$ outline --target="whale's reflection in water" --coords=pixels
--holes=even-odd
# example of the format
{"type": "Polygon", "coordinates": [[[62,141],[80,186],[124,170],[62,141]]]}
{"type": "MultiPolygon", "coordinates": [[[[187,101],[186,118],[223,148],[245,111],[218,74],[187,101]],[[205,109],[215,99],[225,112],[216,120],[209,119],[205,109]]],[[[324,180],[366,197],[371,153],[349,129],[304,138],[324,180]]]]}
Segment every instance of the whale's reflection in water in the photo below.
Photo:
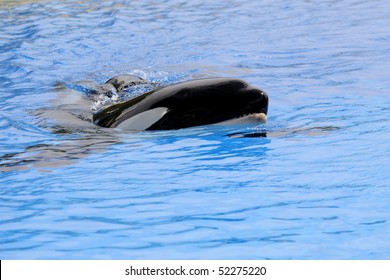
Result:
{"type": "Polygon", "coordinates": [[[340,128],[332,127],[293,128],[276,131],[239,131],[228,134],[228,128],[219,128],[211,126],[192,129],[158,132],[135,132],[123,134],[113,129],[85,129],[82,133],[79,127],[74,130],[58,126],[53,128],[52,131],[65,137],[61,140],[54,140],[47,143],[41,143],[29,146],[20,152],[6,154],[0,157],[0,172],[19,170],[24,170],[32,168],[45,172],[51,169],[74,164],[78,162],[82,159],[92,154],[103,153],[111,146],[126,142],[128,148],[136,148],[144,142],[159,138],[164,138],[172,136],[182,138],[199,138],[210,137],[211,133],[218,137],[222,141],[229,141],[228,138],[259,138],[271,140],[275,138],[281,138],[297,140],[294,136],[299,134],[311,137],[324,136],[340,128]]]}
{"type": "Polygon", "coordinates": [[[104,151],[109,146],[118,142],[118,138],[114,135],[104,134],[90,134],[76,137],[64,140],[59,140],[48,143],[37,144],[26,147],[23,152],[12,153],[6,154],[0,157],[0,171],[2,172],[16,170],[25,170],[31,168],[35,168],[41,171],[48,168],[54,168],[73,164],[77,162],[81,159],[91,154],[100,153],[104,151]]]}

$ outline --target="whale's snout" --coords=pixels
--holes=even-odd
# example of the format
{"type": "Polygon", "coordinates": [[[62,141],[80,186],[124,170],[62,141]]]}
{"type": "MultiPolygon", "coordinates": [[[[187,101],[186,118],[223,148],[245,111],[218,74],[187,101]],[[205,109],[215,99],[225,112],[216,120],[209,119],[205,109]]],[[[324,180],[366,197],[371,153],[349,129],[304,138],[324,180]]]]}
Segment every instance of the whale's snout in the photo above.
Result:
{"type": "Polygon", "coordinates": [[[265,92],[261,90],[262,96],[262,100],[263,112],[266,116],[268,112],[268,107],[269,101],[268,94],[265,92]]]}
{"type": "Polygon", "coordinates": [[[268,111],[268,107],[269,101],[268,95],[265,91],[258,89],[254,88],[249,90],[251,92],[252,96],[255,96],[254,101],[254,107],[251,108],[253,108],[255,112],[260,113],[264,113],[262,114],[267,115],[268,111]]]}

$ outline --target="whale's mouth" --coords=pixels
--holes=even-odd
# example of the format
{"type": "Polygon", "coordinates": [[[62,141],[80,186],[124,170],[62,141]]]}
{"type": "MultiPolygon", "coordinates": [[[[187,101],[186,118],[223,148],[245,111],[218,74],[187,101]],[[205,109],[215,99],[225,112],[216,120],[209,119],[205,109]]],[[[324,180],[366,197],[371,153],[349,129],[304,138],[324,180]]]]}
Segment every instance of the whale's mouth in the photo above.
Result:
{"type": "Polygon", "coordinates": [[[236,118],[217,123],[215,124],[222,125],[233,125],[250,123],[257,124],[262,124],[266,123],[267,119],[267,115],[264,113],[253,113],[249,114],[246,114],[236,118]]]}

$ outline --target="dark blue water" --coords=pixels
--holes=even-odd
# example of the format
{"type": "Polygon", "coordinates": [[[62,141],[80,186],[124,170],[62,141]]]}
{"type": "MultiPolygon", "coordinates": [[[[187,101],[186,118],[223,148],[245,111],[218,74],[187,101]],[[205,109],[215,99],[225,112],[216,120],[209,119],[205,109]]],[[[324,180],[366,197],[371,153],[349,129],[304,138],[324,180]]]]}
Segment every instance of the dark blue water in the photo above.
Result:
{"type": "Polygon", "coordinates": [[[0,259],[375,259],[390,259],[390,93],[390,5],[388,1],[225,1],[215,2],[193,1],[125,1],[118,1],[4,1],[0,4],[0,259]],[[72,117],[68,110],[76,110],[81,93],[62,88],[57,84],[84,81],[100,83],[113,76],[124,73],[135,74],[163,84],[198,78],[221,76],[241,78],[269,93],[270,101],[267,128],[270,132],[266,138],[228,138],[226,134],[244,131],[256,132],[263,127],[201,127],[176,131],[128,133],[99,129],[72,117]]]}

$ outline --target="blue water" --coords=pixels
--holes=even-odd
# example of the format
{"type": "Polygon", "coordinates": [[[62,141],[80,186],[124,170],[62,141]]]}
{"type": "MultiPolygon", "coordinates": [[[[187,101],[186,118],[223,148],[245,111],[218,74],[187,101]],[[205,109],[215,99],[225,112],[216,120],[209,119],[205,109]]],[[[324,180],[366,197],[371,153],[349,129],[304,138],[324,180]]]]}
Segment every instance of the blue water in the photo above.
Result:
{"type": "MultiPolygon", "coordinates": [[[[354,0],[338,1],[124,1],[0,1],[0,259],[390,259],[390,76],[390,2],[385,0],[371,1],[354,0]],[[235,77],[243,79],[267,92],[270,100],[266,138],[228,138],[227,134],[243,131],[255,132],[265,127],[226,127],[206,126],[175,131],[126,133],[83,126],[62,113],[59,83],[75,83],[80,80],[101,83],[114,75],[131,73],[165,84],[205,77],[235,77]]],[[[79,92],[68,90],[68,98],[77,100],[79,92]]]]}

